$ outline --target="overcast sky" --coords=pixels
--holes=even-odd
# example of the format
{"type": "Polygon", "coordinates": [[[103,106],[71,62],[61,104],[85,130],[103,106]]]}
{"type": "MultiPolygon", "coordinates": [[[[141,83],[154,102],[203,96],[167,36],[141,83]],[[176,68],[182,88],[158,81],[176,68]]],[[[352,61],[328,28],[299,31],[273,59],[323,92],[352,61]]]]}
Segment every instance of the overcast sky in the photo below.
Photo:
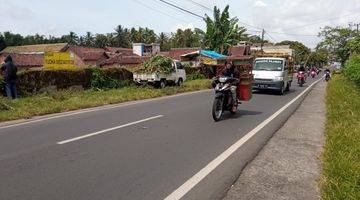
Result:
{"type": "MultiPolygon", "coordinates": [[[[30,0],[0,0],[0,32],[9,31],[25,35],[38,33],[44,35],[61,35],[73,31],[79,34],[84,34],[87,30],[96,33],[103,33],[112,32],[115,26],[120,24],[126,27],[148,27],[154,29],[158,32],[170,32],[180,28],[204,28],[205,24],[201,19],[172,8],[156,0],[105,0],[99,1],[77,0],[30,0]]],[[[298,40],[313,48],[320,39],[316,36],[322,27],[327,25],[336,26],[348,26],[349,22],[360,22],[360,0],[223,0],[219,1],[211,0],[192,0],[210,8],[216,5],[223,8],[229,3],[232,16],[249,25],[242,24],[253,34],[260,34],[260,28],[267,30],[266,39],[275,42],[286,40],[298,40]]],[[[210,11],[194,4],[189,0],[167,0],[200,15],[207,13],[211,15],[210,11]]]]}

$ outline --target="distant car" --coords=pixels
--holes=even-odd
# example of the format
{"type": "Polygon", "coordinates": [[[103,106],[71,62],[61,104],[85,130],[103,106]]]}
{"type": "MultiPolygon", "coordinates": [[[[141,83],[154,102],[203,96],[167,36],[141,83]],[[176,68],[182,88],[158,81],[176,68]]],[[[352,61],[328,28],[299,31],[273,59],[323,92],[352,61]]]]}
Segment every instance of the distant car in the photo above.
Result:
{"type": "Polygon", "coordinates": [[[257,58],[254,63],[253,72],[255,80],[253,85],[253,89],[258,90],[272,90],[276,91],[280,94],[283,95],[285,91],[289,91],[293,80],[293,72],[290,66],[287,66],[286,63],[287,63],[285,58],[269,57],[262,58],[257,58]]]}

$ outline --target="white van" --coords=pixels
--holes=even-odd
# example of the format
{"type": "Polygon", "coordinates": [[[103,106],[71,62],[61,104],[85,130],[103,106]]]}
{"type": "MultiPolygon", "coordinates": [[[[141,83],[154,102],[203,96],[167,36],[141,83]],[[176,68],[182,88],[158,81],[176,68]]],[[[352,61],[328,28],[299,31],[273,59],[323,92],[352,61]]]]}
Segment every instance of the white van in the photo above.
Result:
{"type": "Polygon", "coordinates": [[[283,95],[285,91],[289,91],[293,80],[293,75],[289,65],[288,67],[286,58],[270,57],[263,57],[261,58],[256,58],[254,64],[253,69],[254,79],[253,89],[258,90],[271,90],[276,91],[280,94],[283,95]]]}

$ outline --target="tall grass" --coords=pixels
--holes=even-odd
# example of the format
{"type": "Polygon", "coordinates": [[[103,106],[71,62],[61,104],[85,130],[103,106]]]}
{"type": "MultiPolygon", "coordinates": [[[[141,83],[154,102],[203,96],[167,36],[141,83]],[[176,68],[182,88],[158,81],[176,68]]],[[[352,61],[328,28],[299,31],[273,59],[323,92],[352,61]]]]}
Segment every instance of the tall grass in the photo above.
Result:
{"type": "Polygon", "coordinates": [[[44,94],[37,95],[19,99],[13,101],[3,98],[0,99],[0,121],[11,120],[36,116],[73,110],[93,107],[110,104],[120,103],[128,101],[147,99],[157,97],[176,94],[179,93],[194,91],[210,88],[210,80],[202,79],[204,80],[196,80],[185,82],[181,87],[168,87],[164,89],[155,89],[152,87],[140,87],[130,86],[119,89],[103,90],[97,90],[75,91],[67,90],[44,94]]]}
{"type": "Polygon", "coordinates": [[[347,200],[360,200],[360,88],[355,85],[355,83],[349,81],[341,75],[335,75],[329,83],[327,90],[327,98],[326,96],[327,108],[326,137],[325,149],[322,156],[323,162],[322,193],[322,198],[326,200],[332,200],[336,199],[347,200]]]}

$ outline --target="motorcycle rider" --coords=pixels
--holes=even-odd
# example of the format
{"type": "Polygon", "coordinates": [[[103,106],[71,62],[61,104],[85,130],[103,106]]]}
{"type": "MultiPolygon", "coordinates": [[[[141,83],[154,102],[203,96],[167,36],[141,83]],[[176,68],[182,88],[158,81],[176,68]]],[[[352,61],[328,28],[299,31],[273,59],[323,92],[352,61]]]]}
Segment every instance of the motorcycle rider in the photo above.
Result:
{"type": "Polygon", "coordinates": [[[232,110],[234,112],[236,112],[237,108],[237,102],[238,104],[237,97],[237,87],[239,83],[239,79],[240,75],[239,71],[238,71],[231,61],[226,61],[225,66],[225,67],[221,72],[221,74],[222,76],[234,78],[234,79],[231,84],[231,88],[232,98],[234,102],[234,104],[232,110]]]}
{"type": "Polygon", "coordinates": [[[329,79],[331,76],[331,72],[329,68],[326,68],[324,72],[328,77],[329,75],[329,79]]]}
{"type": "Polygon", "coordinates": [[[302,72],[301,71],[305,73],[306,71],[305,67],[302,65],[301,65],[298,70],[298,72],[302,72]]]}

